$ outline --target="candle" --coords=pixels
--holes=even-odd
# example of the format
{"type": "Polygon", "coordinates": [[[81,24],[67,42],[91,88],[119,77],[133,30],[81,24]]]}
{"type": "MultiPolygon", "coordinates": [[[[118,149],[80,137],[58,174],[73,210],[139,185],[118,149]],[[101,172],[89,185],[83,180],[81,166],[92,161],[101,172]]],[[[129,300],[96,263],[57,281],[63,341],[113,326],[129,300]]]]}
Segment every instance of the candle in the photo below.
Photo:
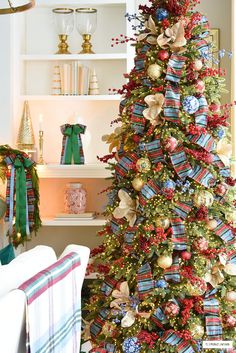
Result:
{"type": "Polygon", "coordinates": [[[39,131],[43,131],[42,124],[43,126],[43,116],[41,113],[39,116],[39,131]]]}

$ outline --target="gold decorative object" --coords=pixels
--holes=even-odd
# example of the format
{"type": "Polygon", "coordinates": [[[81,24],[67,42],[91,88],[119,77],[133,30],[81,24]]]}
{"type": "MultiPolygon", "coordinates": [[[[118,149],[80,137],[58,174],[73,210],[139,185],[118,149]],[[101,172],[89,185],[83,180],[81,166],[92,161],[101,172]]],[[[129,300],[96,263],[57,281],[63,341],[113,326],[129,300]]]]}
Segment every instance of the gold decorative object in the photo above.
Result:
{"type": "Polygon", "coordinates": [[[35,0],[25,0],[23,3],[21,0],[20,4],[15,0],[8,0],[4,1],[1,1],[1,6],[4,6],[0,8],[0,15],[8,14],[12,14],[25,11],[26,10],[33,8],[35,5],[35,0]]]}
{"type": "Polygon", "coordinates": [[[24,104],[23,112],[19,129],[17,141],[17,145],[20,150],[28,151],[29,150],[34,150],[35,140],[32,124],[32,123],[29,106],[28,101],[25,101],[24,104]]]}
{"type": "Polygon", "coordinates": [[[78,32],[82,35],[83,39],[82,48],[83,48],[80,54],[95,54],[92,50],[92,45],[90,41],[92,35],[95,31],[97,26],[97,10],[92,8],[78,8],[74,11],[76,11],[76,24],[78,32]]]}
{"type": "Polygon", "coordinates": [[[55,53],[58,54],[71,54],[68,49],[70,47],[67,43],[68,35],[70,35],[73,30],[74,26],[74,10],[69,8],[56,8],[52,10],[54,14],[54,17],[57,30],[57,33],[59,37],[59,41],[60,41],[58,45],[59,50],[55,53]]]}
{"type": "Polygon", "coordinates": [[[40,130],[39,133],[39,158],[37,164],[42,165],[46,164],[45,163],[43,157],[43,148],[44,136],[44,132],[40,130]]]}

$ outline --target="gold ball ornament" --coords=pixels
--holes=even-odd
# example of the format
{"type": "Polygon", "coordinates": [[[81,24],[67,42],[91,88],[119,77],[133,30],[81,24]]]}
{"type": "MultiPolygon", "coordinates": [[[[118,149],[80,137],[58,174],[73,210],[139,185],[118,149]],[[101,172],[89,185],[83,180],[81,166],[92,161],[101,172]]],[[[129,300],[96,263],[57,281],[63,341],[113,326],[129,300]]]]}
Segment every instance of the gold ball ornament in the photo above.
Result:
{"type": "Polygon", "coordinates": [[[153,64],[148,67],[147,72],[148,76],[153,80],[157,80],[161,76],[162,72],[162,67],[157,64],[153,64]]]}
{"type": "Polygon", "coordinates": [[[165,230],[169,228],[170,226],[170,220],[167,218],[158,217],[157,219],[156,217],[155,223],[156,227],[165,229],[165,230]]]}
{"type": "Polygon", "coordinates": [[[166,269],[172,266],[173,260],[171,256],[163,255],[162,255],[158,258],[157,262],[158,266],[162,268],[162,269],[166,269]]]}
{"type": "Polygon", "coordinates": [[[214,196],[209,192],[204,190],[200,190],[195,193],[194,200],[194,205],[198,207],[204,206],[208,207],[212,206],[212,205],[214,201],[214,196]]]}
{"type": "Polygon", "coordinates": [[[235,227],[236,227],[236,210],[233,210],[226,212],[225,215],[226,220],[230,223],[232,223],[232,226],[235,227]]]}
{"type": "Polygon", "coordinates": [[[232,302],[236,302],[236,292],[234,291],[230,291],[226,293],[226,297],[225,297],[227,301],[232,302]]]}
{"type": "Polygon", "coordinates": [[[207,223],[207,225],[208,229],[213,230],[216,228],[218,224],[216,220],[214,219],[210,219],[207,223]]]}
{"type": "Polygon", "coordinates": [[[116,327],[115,323],[106,322],[103,326],[102,331],[103,334],[108,337],[114,337],[116,335],[117,331],[117,325],[116,327]]]}
{"type": "Polygon", "coordinates": [[[193,284],[192,283],[188,283],[186,287],[186,291],[189,296],[199,296],[203,295],[206,291],[207,290],[207,286],[205,282],[203,281],[199,282],[197,282],[193,284]]]}
{"type": "Polygon", "coordinates": [[[205,332],[204,331],[204,327],[201,325],[197,323],[191,323],[189,326],[189,330],[191,333],[193,338],[196,339],[201,339],[203,336],[205,332]]]}
{"type": "Polygon", "coordinates": [[[150,171],[151,167],[151,163],[149,159],[147,158],[140,158],[136,163],[137,170],[144,173],[150,171]]]}
{"type": "Polygon", "coordinates": [[[141,191],[141,190],[145,184],[145,182],[139,177],[137,177],[132,180],[132,184],[133,188],[137,191],[141,191]]]}

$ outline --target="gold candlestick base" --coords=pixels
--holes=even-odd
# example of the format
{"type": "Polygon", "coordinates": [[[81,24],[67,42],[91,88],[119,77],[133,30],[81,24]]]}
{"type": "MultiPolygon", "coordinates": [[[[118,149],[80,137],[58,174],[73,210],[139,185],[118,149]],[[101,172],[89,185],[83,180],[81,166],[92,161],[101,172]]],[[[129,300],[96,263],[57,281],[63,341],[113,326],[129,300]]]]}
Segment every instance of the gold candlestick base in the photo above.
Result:
{"type": "Polygon", "coordinates": [[[78,54],[94,54],[94,53],[91,48],[92,48],[92,45],[90,41],[91,39],[91,35],[89,34],[84,34],[83,37],[84,43],[83,41],[82,46],[83,50],[78,54]]]}
{"type": "Polygon", "coordinates": [[[55,53],[58,54],[72,54],[68,51],[69,45],[67,44],[67,40],[68,36],[66,35],[59,35],[59,38],[60,42],[58,46],[59,50],[55,53]]]}
{"type": "Polygon", "coordinates": [[[43,141],[44,143],[43,135],[44,135],[43,131],[39,131],[39,156],[38,163],[36,164],[43,165],[45,164],[43,157],[43,141]]]}

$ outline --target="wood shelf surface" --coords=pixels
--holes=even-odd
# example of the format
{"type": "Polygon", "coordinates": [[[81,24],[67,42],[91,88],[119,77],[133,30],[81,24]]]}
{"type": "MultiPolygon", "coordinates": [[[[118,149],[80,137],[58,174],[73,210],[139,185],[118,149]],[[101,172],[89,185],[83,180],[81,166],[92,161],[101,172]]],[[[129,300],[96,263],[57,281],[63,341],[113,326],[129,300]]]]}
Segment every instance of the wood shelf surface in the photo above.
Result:
{"type": "Polygon", "coordinates": [[[127,53],[101,53],[99,54],[63,54],[59,55],[53,54],[32,54],[20,55],[20,59],[23,61],[84,61],[105,60],[125,60],[129,57],[127,53]]]}
{"type": "Polygon", "coordinates": [[[106,220],[102,218],[97,218],[90,220],[74,220],[70,219],[66,220],[63,220],[52,218],[53,217],[49,218],[45,217],[46,218],[42,218],[42,224],[43,226],[52,227],[52,226],[56,227],[60,226],[59,227],[63,226],[64,227],[68,226],[69,227],[77,227],[81,226],[86,227],[92,227],[90,226],[96,227],[100,227],[105,225],[106,224],[106,220]]]}
{"type": "Polygon", "coordinates": [[[111,172],[105,168],[106,164],[96,164],[74,165],[69,165],[49,164],[43,165],[37,165],[37,169],[39,178],[107,178],[111,176],[111,172]]]}
{"type": "Polygon", "coordinates": [[[91,5],[96,6],[94,5],[100,6],[105,5],[103,6],[115,5],[119,5],[126,4],[128,0],[85,0],[84,2],[82,1],[79,3],[78,4],[78,0],[68,0],[70,1],[64,0],[54,0],[53,3],[53,4],[48,0],[37,0],[37,6],[35,7],[51,7],[62,6],[66,7],[71,6],[81,7],[82,5],[86,5],[86,7],[91,5]]]}
{"type": "Polygon", "coordinates": [[[82,101],[120,101],[121,99],[121,95],[113,94],[115,95],[109,94],[111,95],[57,95],[22,95],[21,94],[20,99],[24,101],[26,100],[31,101],[82,101]]]}

